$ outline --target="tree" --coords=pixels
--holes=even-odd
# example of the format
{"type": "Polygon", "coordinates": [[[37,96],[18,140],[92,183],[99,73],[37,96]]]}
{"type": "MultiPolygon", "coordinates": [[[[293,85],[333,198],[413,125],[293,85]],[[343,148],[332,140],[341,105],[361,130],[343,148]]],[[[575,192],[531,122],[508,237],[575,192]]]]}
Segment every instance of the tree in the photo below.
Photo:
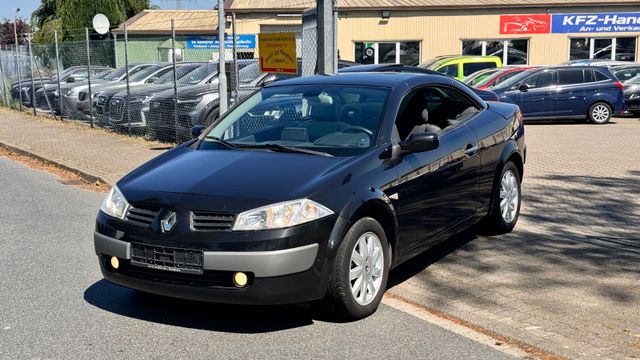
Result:
{"type": "MultiPolygon", "coordinates": [[[[84,27],[92,28],[92,20],[96,13],[102,13],[106,15],[112,26],[116,26],[150,6],[149,0],[94,0],[90,1],[82,0],[41,0],[41,6],[32,13],[32,21],[37,28],[34,38],[34,42],[50,42],[53,37],[53,30],[58,30],[60,41],[78,41],[85,39],[84,27]]],[[[100,35],[92,32],[91,39],[103,39],[109,35],[100,35]]]]}
{"type": "MultiPolygon", "coordinates": [[[[4,45],[15,44],[14,21],[4,18],[0,24],[0,45],[4,45]]],[[[29,31],[28,27],[22,18],[18,18],[16,22],[17,25],[18,43],[23,45],[28,43],[25,34],[29,31]]]]}

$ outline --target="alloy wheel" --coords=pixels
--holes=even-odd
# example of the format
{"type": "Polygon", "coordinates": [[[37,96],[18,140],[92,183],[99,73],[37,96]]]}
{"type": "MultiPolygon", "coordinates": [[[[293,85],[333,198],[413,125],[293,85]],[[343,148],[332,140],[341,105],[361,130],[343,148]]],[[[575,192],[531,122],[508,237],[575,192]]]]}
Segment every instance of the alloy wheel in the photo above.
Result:
{"type": "Polygon", "coordinates": [[[500,208],[503,220],[507,223],[511,223],[515,219],[518,210],[519,190],[516,177],[511,170],[507,170],[502,176],[500,190],[500,208]]]}
{"type": "Polygon", "coordinates": [[[606,122],[609,118],[610,114],[610,112],[608,107],[604,105],[596,105],[592,110],[592,117],[595,122],[600,123],[606,122]]]}
{"type": "Polygon", "coordinates": [[[383,248],[379,238],[374,232],[366,232],[357,240],[351,255],[349,279],[351,293],[356,302],[360,305],[365,306],[372,302],[379,293],[384,273],[384,259],[383,248]]]}

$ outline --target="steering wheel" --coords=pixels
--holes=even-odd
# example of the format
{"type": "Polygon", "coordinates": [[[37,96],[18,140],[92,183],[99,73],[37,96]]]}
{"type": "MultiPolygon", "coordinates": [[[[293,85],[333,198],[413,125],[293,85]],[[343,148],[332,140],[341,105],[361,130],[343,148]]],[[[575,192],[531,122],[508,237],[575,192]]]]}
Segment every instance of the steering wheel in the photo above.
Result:
{"type": "Polygon", "coordinates": [[[361,126],[350,126],[340,131],[343,133],[359,133],[363,132],[369,135],[370,137],[373,136],[373,131],[371,131],[371,130],[361,126]]]}

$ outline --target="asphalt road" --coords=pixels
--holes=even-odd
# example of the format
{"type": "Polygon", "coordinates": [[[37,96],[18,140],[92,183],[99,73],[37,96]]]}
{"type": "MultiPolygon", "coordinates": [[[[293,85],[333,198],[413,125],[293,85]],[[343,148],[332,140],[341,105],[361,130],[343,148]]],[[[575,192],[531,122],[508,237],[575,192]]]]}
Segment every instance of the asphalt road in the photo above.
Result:
{"type": "Polygon", "coordinates": [[[226,359],[291,358],[379,358],[504,359],[510,356],[383,304],[378,312],[365,320],[349,323],[336,323],[324,320],[303,306],[265,307],[245,307],[182,301],[144,294],[110,284],[102,280],[93,248],[92,234],[95,216],[103,195],[63,185],[53,175],[28,168],[0,156],[0,359],[35,358],[222,358],[226,359]]]}

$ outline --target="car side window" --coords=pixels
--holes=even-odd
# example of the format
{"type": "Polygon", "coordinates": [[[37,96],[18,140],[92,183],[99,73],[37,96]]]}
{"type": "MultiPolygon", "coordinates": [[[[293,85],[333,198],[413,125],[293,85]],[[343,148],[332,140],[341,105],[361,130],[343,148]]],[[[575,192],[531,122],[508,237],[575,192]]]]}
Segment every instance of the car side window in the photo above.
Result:
{"type": "Polygon", "coordinates": [[[451,77],[457,77],[458,75],[458,64],[450,64],[452,65],[448,65],[438,68],[437,71],[451,77]]]}
{"type": "Polygon", "coordinates": [[[412,134],[420,132],[439,132],[445,129],[456,126],[470,118],[475,114],[480,111],[476,105],[455,89],[445,86],[438,86],[436,85],[417,88],[408,93],[403,99],[400,106],[396,120],[395,127],[400,140],[406,139],[412,134]]]}
{"type": "Polygon", "coordinates": [[[582,69],[569,69],[565,70],[557,70],[558,78],[558,85],[568,85],[584,83],[585,82],[584,73],[582,69]]]}
{"type": "Polygon", "coordinates": [[[533,75],[524,80],[523,83],[530,89],[542,88],[551,86],[553,81],[553,73],[550,71],[546,71],[544,72],[540,72],[533,75]]]}
{"type": "Polygon", "coordinates": [[[608,76],[599,71],[595,70],[594,71],[595,81],[603,81],[610,80],[608,76]]]}
{"type": "Polygon", "coordinates": [[[463,74],[465,77],[476,72],[480,70],[492,68],[496,68],[496,63],[494,62],[478,62],[476,63],[465,63],[463,66],[463,74]]]}

